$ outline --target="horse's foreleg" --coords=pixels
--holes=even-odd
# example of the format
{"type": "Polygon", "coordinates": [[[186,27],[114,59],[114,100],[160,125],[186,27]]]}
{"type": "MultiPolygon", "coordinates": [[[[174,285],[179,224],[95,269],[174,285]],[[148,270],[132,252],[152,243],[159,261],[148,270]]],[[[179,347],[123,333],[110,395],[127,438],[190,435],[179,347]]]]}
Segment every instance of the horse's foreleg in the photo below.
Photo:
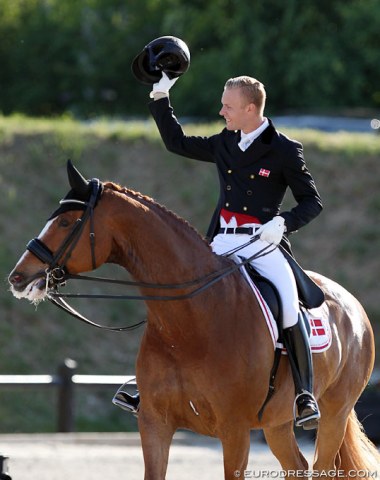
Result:
{"type": "Polygon", "coordinates": [[[164,480],[166,474],[168,462],[169,451],[175,429],[168,425],[154,419],[148,417],[141,412],[139,416],[139,428],[143,452],[145,468],[144,480],[164,480]]]}
{"type": "Polygon", "coordinates": [[[243,477],[247,466],[250,446],[250,431],[247,427],[242,427],[238,425],[234,425],[234,429],[226,434],[220,437],[222,442],[224,463],[225,480],[230,480],[235,479],[240,476],[243,477]]]}
{"type": "Polygon", "coordinates": [[[308,470],[308,463],[307,461],[299,449],[293,430],[293,423],[292,421],[285,424],[278,426],[264,429],[264,434],[269,447],[282,466],[283,470],[288,471],[297,470],[308,470]]]}

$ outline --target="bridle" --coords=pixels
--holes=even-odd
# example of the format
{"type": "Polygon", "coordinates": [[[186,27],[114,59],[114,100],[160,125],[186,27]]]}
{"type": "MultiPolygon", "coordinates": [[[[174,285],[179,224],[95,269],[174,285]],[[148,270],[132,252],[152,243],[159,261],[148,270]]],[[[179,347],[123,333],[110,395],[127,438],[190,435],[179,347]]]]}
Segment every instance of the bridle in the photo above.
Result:
{"type": "MultiPolygon", "coordinates": [[[[92,269],[96,268],[94,220],[93,212],[102,190],[102,183],[97,179],[93,179],[89,182],[91,193],[88,201],[73,199],[64,199],[60,201],[60,205],[74,204],[75,206],[79,205],[85,210],[54,254],[41,239],[35,238],[28,243],[26,248],[43,263],[49,265],[45,271],[47,298],[55,305],[76,318],[95,327],[115,331],[124,331],[136,329],[147,322],[144,320],[133,325],[122,327],[111,327],[94,323],[78,312],[62,298],[93,298],[156,301],[172,301],[189,299],[201,293],[223,278],[238,270],[244,265],[250,263],[253,259],[270,253],[271,244],[265,247],[254,255],[224,268],[201,277],[187,282],[175,284],[160,284],[130,281],[90,276],[71,274],[66,270],[66,264],[77,244],[88,221],[90,221],[90,231],[89,235],[92,264],[92,269]],[[174,290],[196,287],[186,294],[169,295],[120,295],[98,294],[63,294],[59,292],[59,287],[64,286],[69,279],[73,279],[122,285],[138,287],[149,289],[174,290]]],[[[230,256],[258,239],[257,234],[243,245],[228,252],[224,256],[230,256]]]]}
{"type": "Polygon", "coordinates": [[[62,299],[63,295],[58,292],[60,286],[64,286],[69,278],[81,278],[81,276],[68,274],[66,264],[77,244],[88,221],[90,221],[90,231],[89,235],[92,265],[92,269],[96,269],[95,242],[95,237],[93,213],[99,196],[102,190],[102,184],[98,179],[94,178],[89,182],[90,192],[90,196],[88,201],[84,201],[76,199],[62,199],[59,205],[64,205],[73,204],[85,209],[83,213],[76,221],[73,227],[54,254],[39,237],[32,239],[27,245],[26,249],[33,254],[43,263],[49,265],[45,272],[47,297],[51,302],[71,315],[84,322],[100,328],[119,331],[126,330],[131,330],[145,323],[145,321],[128,327],[107,327],[94,323],[82,315],[62,299]]]}
{"type": "Polygon", "coordinates": [[[79,204],[84,210],[82,216],[76,220],[75,224],[60,246],[54,254],[39,238],[32,239],[27,245],[27,250],[34,254],[39,260],[48,265],[48,269],[45,271],[48,279],[49,287],[55,287],[60,285],[65,281],[66,275],[66,264],[77,243],[88,220],[90,220],[90,241],[92,264],[92,268],[96,269],[95,246],[95,238],[93,216],[93,212],[99,195],[101,191],[101,182],[97,179],[92,179],[89,183],[91,191],[90,197],[88,201],[84,201],[76,199],[62,199],[59,205],[72,204],[79,204]]]}

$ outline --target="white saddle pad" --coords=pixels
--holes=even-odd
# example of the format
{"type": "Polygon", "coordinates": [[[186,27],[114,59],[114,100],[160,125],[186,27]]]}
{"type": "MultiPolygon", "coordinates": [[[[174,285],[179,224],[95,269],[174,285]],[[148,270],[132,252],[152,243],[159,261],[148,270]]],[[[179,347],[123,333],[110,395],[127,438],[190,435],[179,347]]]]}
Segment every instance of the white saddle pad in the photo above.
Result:
{"type": "MultiPolygon", "coordinates": [[[[325,302],[320,307],[308,310],[304,310],[309,321],[311,333],[309,338],[311,349],[313,353],[320,353],[326,351],[331,346],[332,336],[330,325],[328,319],[328,308],[325,302]]],[[[241,270],[244,276],[251,287],[257,299],[268,327],[275,348],[278,347],[283,348],[282,344],[278,342],[278,329],[272,313],[257,287],[252,281],[244,267],[241,270]]],[[[283,353],[286,353],[285,348],[283,353]]]]}

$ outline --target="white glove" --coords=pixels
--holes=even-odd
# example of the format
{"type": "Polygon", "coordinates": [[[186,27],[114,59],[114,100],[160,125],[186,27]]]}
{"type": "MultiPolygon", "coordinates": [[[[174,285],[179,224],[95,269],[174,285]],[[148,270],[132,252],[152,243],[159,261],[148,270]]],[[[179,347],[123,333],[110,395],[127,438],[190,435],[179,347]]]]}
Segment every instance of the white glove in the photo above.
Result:
{"type": "Polygon", "coordinates": [[[153,88],[151,92],[150,93],[150,98],[154,98],[155,93],[161,93],[166,95],[170,94],[169,93],[170,88],[175,84],[179,77],[173,78],[174,79],[169,79],[169,78],[165,72],[162,72],[162,76],[159,82],[153,84],[153,88]]]}
{"type": "Polygon", "coordinates": [[[256,234],[260,235],[260,239],[274,245],[278,245],[281,241],[284,233],[286,229],[285,222],[284,218],[280,216],[276,216],[257,230],[256,234]]]}

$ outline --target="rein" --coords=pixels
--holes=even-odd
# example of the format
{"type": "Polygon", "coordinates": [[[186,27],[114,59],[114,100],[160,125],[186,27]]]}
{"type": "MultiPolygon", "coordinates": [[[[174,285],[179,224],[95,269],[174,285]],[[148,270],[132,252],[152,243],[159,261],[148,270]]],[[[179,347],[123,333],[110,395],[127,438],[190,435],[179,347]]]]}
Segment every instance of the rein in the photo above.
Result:
{"type": "MultiPolygon", "coordinates": [[[[49,265],[45,272],[46,276],[46,284],[47,298],[55,305],[76,318],[92,326],[113,331],[132,331],[147,322],[144,320],[133,325],[122,327],[111,327],[94,323],[78,312],[66,302],[63,298],[97,298],[119,300],[172,301],[190,299],[203,292],[214,284],[252,261],[271,252],[269,245],[250,257],[232,265],[204,276],[187,282],[175,284],[159,284],[120,280],[98,277],[70,274],[66,272],[65,266],[79,239],[88,220],[90,220],[90,245],[93,270],[96,268],[95,247],[95,239],[93,213],[102,185],[98,179],[92,179],[90,183],[91,189],[91,195],[88,202],[73,199],[61,200],[59,204],[74,203],[79,203],[85,207],[83,214],[76,222],[71,231],[54,254],[50,250],[38,237],[28,242],[27,249],[41,261],[49,265]],[[163,289],[172,290],[196,287],[188,293],[175,295],[120,295],[98,294],[75,294],[71,293],[63,294],[59,292],[59,287],[65,285],[69,279],[124,285],[152,289],[163,289]]],[[[258,240],[259,236],[255,235],[247,243],[226,253],[225,256],[230,256],[250,244],[258,240]]]]}
{"type": "MultiPolygon", "coordinates": [[[[121,295],[99,294],[75,294],[71,293],[63,294],[58,291],[58,286],[56,286],[54,291],[49,291],[47,294],[48,299],[54,304],[76,318],[87,324],[103,329],[114,331],[131,331],[143,325],[146,321],[144,320],[133,325],[121,327],[111,327],[95,323],[83,316],[69,305],[63,298],[90,298],[120,300],[167,301],[172,301],[190,299],[203,292],[214,284],[230,274],[236,271],[254,259],[267,254],[271,252],[265,252],[269,246],[267,246],[253,256],[246,258],[239,263],[235,263],[231,266],[194,280],[180,284],[153,284],[141,282],[127,281],[98,277],[94,277],[78,275],[65,274],[64,280],[73,279],[80,280],[91,281],[156,289],[179,289],[205,282],[205,284],[185,294],[173,295],[121,295]]],[[[253,237],[251,243],[259,238],[253,237]]],[[[60,284],[66,283],[64,281],[60,284]]]]}
{"type": "MultiPolygon", "coordinates": [[[[172,290],[185,288],[205,282],[205,284],[185,294],[171,295],[121,295],[99,294],[82,294],[68,293],[64,294],[57,292],[48,293],[54,298],[91,298],[114,299],[140,300],[147,301],[166,301],[183,300],[191,298],[202,292],[217,282],[240,268],[255,259],[265,255],[270,252],[265,253],[263,252],[269,248],[265,246],[262,250],[238,263],[234,263],[233,265],[207,275],[185,283],[179,284],[155,284],[140,282],[118,280],[107,278],[65,274],[65,280],[72,279],[108,283],[153,289],[168,289],[172,290]]],[[[254,236],[254,241],[258,240],[254,236]]]]}

